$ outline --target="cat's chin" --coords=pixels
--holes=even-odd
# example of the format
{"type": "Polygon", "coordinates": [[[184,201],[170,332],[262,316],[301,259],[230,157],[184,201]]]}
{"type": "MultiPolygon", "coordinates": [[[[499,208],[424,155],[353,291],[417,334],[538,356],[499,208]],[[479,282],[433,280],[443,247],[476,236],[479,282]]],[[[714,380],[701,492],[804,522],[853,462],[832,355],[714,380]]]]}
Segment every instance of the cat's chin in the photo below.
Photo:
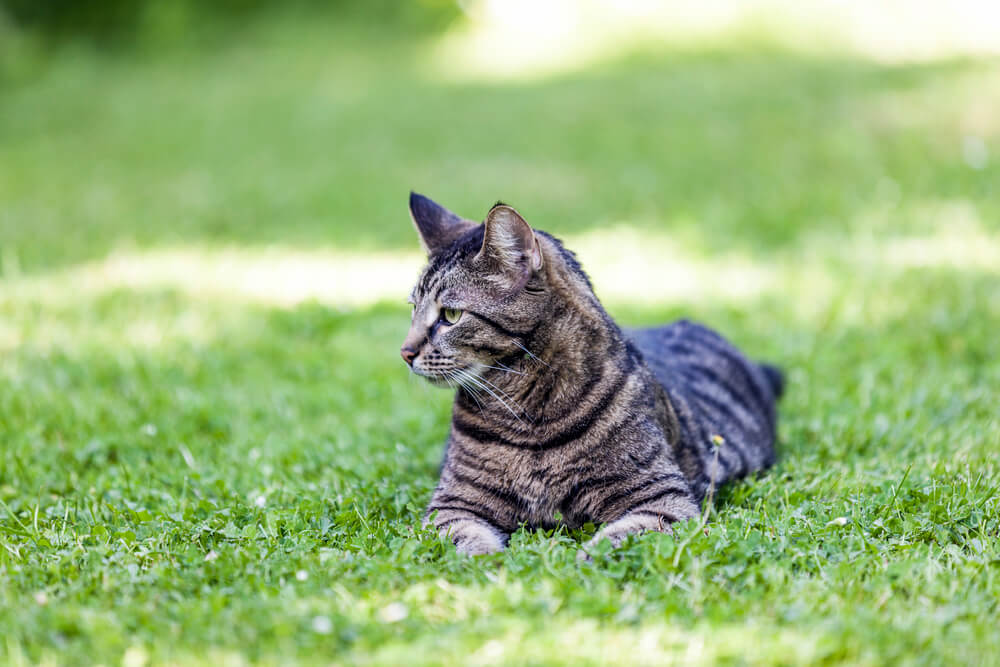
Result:
{"type": "Polygon", "coordinates": [[[453,379],[450,382],[446,376],[431,372],[423,371],[417,369],[413,369],[414,373],[419,376],[425,381],[435,387],[447,388],[457,386],[453,379]]]}

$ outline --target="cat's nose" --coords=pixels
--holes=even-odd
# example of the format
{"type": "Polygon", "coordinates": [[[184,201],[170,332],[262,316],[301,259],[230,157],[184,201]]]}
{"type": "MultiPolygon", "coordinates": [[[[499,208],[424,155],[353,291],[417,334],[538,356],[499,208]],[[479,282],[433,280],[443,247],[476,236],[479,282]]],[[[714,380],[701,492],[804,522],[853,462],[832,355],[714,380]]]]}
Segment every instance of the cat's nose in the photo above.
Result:
{"type": "Polygon", "coordinates": [[[409,365],[412,365],[413,361],[417,355],[417,351],[416,351],[409,347],[403,346],[400,351],[402,359],[409,365]]]}

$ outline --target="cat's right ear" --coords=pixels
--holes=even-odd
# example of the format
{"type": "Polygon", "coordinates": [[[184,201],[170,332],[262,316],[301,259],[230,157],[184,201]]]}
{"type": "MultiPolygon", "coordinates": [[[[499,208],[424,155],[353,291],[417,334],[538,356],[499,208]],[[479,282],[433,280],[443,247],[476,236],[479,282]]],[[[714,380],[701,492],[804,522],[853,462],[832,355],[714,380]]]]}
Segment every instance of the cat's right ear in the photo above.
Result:
{"type": "Polygon", "coordinates": [[[432,255],[441,249],[449,245],[464,233],[477,226],[474,222],[461,218],[428,198],[411,191],[409,202],[410,214],[421,240],[423,246],[428,255],[432,255]]]}

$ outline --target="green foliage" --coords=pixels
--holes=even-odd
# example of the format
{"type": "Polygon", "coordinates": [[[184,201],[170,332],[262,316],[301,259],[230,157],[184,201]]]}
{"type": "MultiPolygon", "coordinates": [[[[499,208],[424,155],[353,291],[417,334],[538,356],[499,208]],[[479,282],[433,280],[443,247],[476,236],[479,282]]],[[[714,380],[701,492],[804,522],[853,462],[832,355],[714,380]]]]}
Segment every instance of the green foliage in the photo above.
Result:
{"type": "Polygon", "coordinates": [[[962,136],[979,131],[997,156],[995,118],[975,111],[999,94],[995,77],[976,61],[901,67],[730,49],[645,54],[550,80],[498,84],[443,81],[425,66],[423,44],[332,32],[327,25],[255,26],[242,44],[221,44],[208,60],[176,54],[115,62],[96,55],[58,57],[44,79],[0,97],[0,506],[0,662],[152,663],[607,664],[996,663],[1000,650],[1000,471],[995,460],[1000,433],[1000,288],[995,264],[1000,173],[995,159],[976,171],[962,158],[962,136]],[[642,325],[687,315],[714,325],[756,356],[781,363],[790,373],[781,419],[781,459],[770,473],[722,489],[706,526],[692,521],[668,535],[646,535],[582,565],[575,560],[581,534],[518,531],[504,554],[471,560],[418,526],[438,471],[450,397],[409,378],[396,350],[407,326],[406,283],[391,304],[278,303],[262,298],[187,288],[179,275],[144,281],[159,251],[304,253],[342,250],[363,257],[417,247],[404,207],[409,188],[423,191],[469,217],[483,213],[498,197],[518,205],[530,221],[572,239],[612,224],[678,245],[662,262],[722,266],[737,260],[777,279],[737,297],[658,298],[670,285],[636,285],[640,300],[608,304],[623,322],[642,325]],[[109,252],[139,257],[137,278],[118,270],[109,252]]]}
{"type": "Polygon", "coordinates": [[[54,39],[81,38],[100,44],[141,44],[148,41],[156,43],[188,41],[192,33],[204,32],[206,24],[215,24],[220,31],[239,29],[249,20],[262,14],[290,12],[322,19],[336,18],[367,22],[384,27],[424,31],[438,29],[457,16],[458,6],[450,0],[290,0],[279,3],[268,0],[94,0],[88,2],[69,0],[0,0],[0,19],[6,14],[15,26],[38,31],[54,39]]]}

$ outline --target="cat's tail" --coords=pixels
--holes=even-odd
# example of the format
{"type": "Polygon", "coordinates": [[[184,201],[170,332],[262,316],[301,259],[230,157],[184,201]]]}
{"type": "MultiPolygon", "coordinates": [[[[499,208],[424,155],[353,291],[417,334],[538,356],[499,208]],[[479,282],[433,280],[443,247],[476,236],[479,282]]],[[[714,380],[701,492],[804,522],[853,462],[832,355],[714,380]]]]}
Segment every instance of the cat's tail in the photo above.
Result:
{"type": "Polygon", "coordinates": [[[783,371],[778,367],[774,365],[766,363],[760,363],[759,365],[763,372],[772,390],[775,400],[781,397],[784,391],[785,385],[785,376],[783,371]]]}

